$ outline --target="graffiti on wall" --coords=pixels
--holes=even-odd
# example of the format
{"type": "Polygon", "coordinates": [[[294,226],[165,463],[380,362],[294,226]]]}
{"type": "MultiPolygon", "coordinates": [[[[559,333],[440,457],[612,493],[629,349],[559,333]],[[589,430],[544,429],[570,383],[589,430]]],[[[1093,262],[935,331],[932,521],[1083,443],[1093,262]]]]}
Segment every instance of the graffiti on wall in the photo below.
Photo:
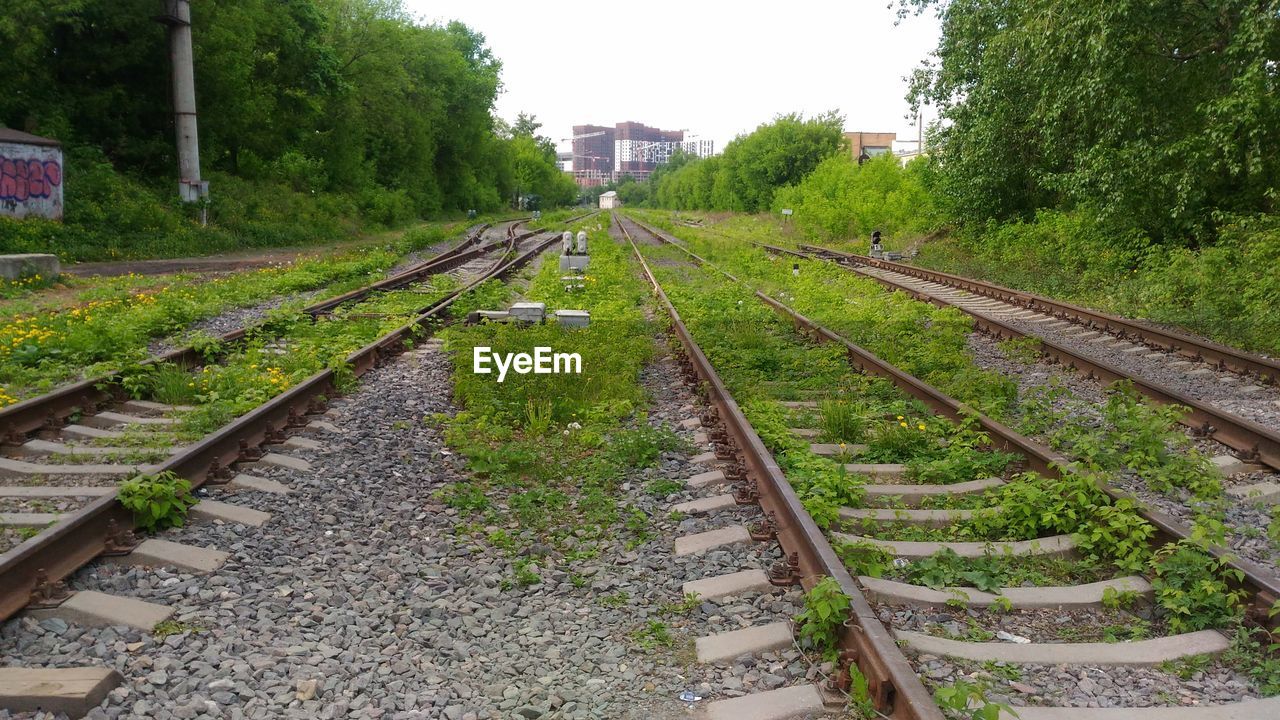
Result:
{"type": "Polygon", "coordinates": [[[0,215],[22,218],[30,216],[58,219],[62,217],[63,198],[62,191],[62,161],[60,148],[10,143],[0,143],[0,215]]]}

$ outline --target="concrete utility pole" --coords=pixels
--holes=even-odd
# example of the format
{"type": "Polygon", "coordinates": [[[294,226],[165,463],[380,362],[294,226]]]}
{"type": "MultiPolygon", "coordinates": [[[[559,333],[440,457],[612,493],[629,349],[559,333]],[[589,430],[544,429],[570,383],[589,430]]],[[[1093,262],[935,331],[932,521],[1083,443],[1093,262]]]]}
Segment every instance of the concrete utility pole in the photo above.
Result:
{"type": "Polygon", "coordinates": [[[189,0],[164,0],[164,14],[155,19],[168,27],[170,47],[172,86],[177,148],[179,163],[179,195],[184,202],[197,202],[208,195],[208,183],[201,181],[193,64],[191,21],[189,0]]]}

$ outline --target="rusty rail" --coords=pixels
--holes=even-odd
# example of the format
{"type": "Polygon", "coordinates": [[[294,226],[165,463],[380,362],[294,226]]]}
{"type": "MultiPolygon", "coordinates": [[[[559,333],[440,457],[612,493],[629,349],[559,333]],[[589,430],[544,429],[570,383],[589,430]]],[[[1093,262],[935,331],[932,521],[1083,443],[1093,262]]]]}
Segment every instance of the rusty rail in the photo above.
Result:
{"type": "Polygon", "coordinates": [[[1280,384],[1280,361],[1257,355],[1174,331],[1151,327],[1126,318],[1060,301],[1037,294],[1013,289],[948,273],[811,245],[803,245],[799,248],[843,258],[853,262],[896,272],[969,291],[1114,334],[1178,353],[1186,357],[1204,361],[1241,374],[1252,376],[1273,384],[1280,384]]]}
{"type": "Polygon", "coordinates": [[[672,320],[672,329],[684,351],[683,366],[692,379],[706,389],[706,398],[712,408],[708,420],[722,422],[725,429],[719,444],[734,448],[746,463],[740,468],[730,467],[729,472],[739,480],[739,495],[745,493],[759,503],[787,559],[770,570],[771,578],[786,585],[788,579],[810,588],[823,577],[833,577],[852,602],[851,615],[840,636],[842,661],[854,663],[867,679],[870,698],[884,715],[905,720],[941,720],[943,716],[888,630],[884,627],[818,526],[812,520],[772,456],[749,422],[688,330],[621,221],[615,220],[626,236],[654,292],[672,320]]]}
{"type": "MultiPolygon", "coordinates": [[[[120,377],[118,371],[63,386],[49,393],[20,402],[0,410],[0,442],[23,443],[28,434],[44,428],[58,427],[68,417],[76,413],[92,414],[101,405],[117,399],[113,389],[120,377]]],[[[485,223],[461,243],[439,255],[397,275],[343,295],[307,306],[303,311],[315,315],[338,304],[361,298],[379,290],[403,286],[428,275],[447,271],[469,260],[475,250],[467,251],[491,225],[485,223]]],[[[195,365],[205,361],[205,357],[192,347],[186,346],[149,359],[143,365],[171,363],[181,365],[195,365]]],[[[249,328],[239,328],[219,336],[218,343],[225,346],[245,339],[249,328]]]]}
{"type": "MultiPolygon", "coordinates": [[[[28,541],[0,555],[0,620],[6,619],[29,604],[37,596],[54,593],[61,580],[102,553],[129,545],[133,523],[132,515],[111,495],[97,499],[28,541]]],[[[327,368],[233,421],[159,465],[156,472],[172,472],[190,481],[193,488],[225,479],[233,463],[257,459],[259,444],[280,439],[286,429],[304,425],[306,413],[320,410],[322,397],[333,397],[337,387],[334,370],[327,368]]],[[[506,278],[556,241],[553,236],[516,257],[497,266],[450,295],[422,308],[413,320],[347,356],[346,361],[357,378],[406,348],[407,344],[442,318],[444,311],[462,295],[485,280],[506,278]]]]}
{"type": "MultiPolygon", "coordinates": [[[[1129,380],[1138,391],[1157,402],[1182,406],[1190,410],[1179,421],[1199,435],[1206,436],[1235,450],[1243,460],[1260,462],[1274,469],[1280,469],[1280,434],[1250,420],[1220,409],[1164,386],[1133,375],[1104,361],[1092,358],[1059,344],[1022,331],[1005,322],[976,313],[964,307],[896,283],[887,278],[865,275],[890,289],[903,291],[915,298],[942,307],[953,307],[972,317],[978,330],[1000,338],[1029,338],[1038,342],[1041,353],[1067,367],[1081,371],[1104,385],[1123,380],[1129,380]]],[[[810,259],[826,259],[849,269],[848,262],[861,262],[860,257],[823,249],[817,256],[774,246],[761,244],[765,251],[810,259]]]]}
{"type": "MultiPolygon", "coordinates": [[[[1059,477],[1063,470],[1072,466],[1069,458],[963,404],[928,384],[903,371],[840,335],[800,314],[774,298],[748,286],[760,300],[791,321],[804,334],[818,342],[834,342],[844,347],[850,362],[862,370],[888,379],[902,390],[941,414],[954,419],[966,414],[974,419],[992,439],[996,447],[1021,455],[1031,469],[1049,477],[1059,477]]],[[[1250,594],[1250,615],[1264,626],[1274,626],[1280,618],[1270,619],[1269,610],[1280,597],[1280,580],[1252,561],[1237,557],[1226,549],[1215,546],[1208,550],[1244,575],[1240,585],[1250,594]]],[[[1128,499],[1134,502],[1141,516],[1157,528],[1156,543],[1176,542],[1191,537],[1191,527],[1166,513],[1149,507],[1127,492],[1109,485],[1102,485],[1101,489],[1114,499],[1128,499]]],[[[646,231],[682,250],[690,256],[741,284],[746,284],[659,232],[641,225],[646,231]]]]}

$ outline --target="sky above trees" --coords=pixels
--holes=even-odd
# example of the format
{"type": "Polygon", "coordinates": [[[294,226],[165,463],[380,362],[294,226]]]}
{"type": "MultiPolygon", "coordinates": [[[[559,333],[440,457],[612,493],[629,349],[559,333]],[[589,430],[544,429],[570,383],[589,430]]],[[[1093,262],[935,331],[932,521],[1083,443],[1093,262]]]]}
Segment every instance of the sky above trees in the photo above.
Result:
{"type": "Polygon", "coordinates": [[[519,111],[536,113],[545,133],[558,141],[570,137],[572,124],[636,121],[669,129],[684,129],[715,141],[718,152],[737,134],[749,132],[781,112],[801,112],[810,116],[837,109],[846,116],[846,130],[896,131],[900,138],[915,138],[904,81],[937,44],[939,24],[933,15],[908,18],[896,26],[897,12],[885,2],[834,2],[807,0],[782,4],[770,2],[694,3],[657,0],[640,5],[566,2],[512,3],[495,0],[407,0],[405,8],[430,20],[456,18],[485,35],[490,48],[503,63],[504,91],[497,103],[498,114],[511,121],[519,111]]]}

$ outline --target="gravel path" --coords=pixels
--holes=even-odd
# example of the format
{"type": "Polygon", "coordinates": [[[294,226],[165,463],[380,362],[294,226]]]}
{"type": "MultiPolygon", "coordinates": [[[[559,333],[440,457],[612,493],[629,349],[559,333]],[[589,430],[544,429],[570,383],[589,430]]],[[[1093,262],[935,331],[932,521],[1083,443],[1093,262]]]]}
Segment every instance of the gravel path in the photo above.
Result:
{"type": "MultiPolygon", "coordinates": [[[[432,492],[467,474],[422,417],[450,411],[448,361],[435,350],[426,350],[371,373],[352,396],[336,401],[325,419],[342,429],[339,434],[311,433],[327,445],[322,451],[289,451],[314,463],[308,473],[265,467],[251,471],[292,485],[292,496],[213,491],[213,497],[275,513],[264,528],[202,523],[164,534],[167,539],[229,551],[233,555],[219,571],[205,575],[91,564],[71,584],[171,604],[181,630],[163,639],[124,627],[89,630],[55,620],[14,619],[0,628],[0,663],[30,665],[105,664],[119,669],[127,679],[90,718],[332,718],[685,718],[689,710],[675,696],[689,689],[710,700],[815,679],[821,672],[793,649],[703,668],[690,663],[692,637],[787,618],[798,610],[799,592],[791,590],[673,610],[684,580],[766,565],[777,557],[776,548],[757,544],[678,560],[670,554],[673,536],[728,524],[751,511],[675,520],[666,509],[687,494],[655,499],[643,489],[651,478],[679,479],[699,470],[684,453],[665,454],[660,468],[638,473],[623,486],[627,502],[649,514],[655,539],[628,551],[619,528],[595,559],[568,562],[552,553],[538,560],[541,583],[503,589],[513,572],[511,559],[458,531],[465,519],[433,499],[432,492]],[[634,637],[653,620],[666,624],[674,643],[645,649],[634,637]],[[571,572],[590,578],[584,588],[573,584],[571,572]]],[[[649,421],[670,425],[695,414],[692,397],[668,359],[647,369],[642,380],[654,396],[649,421]]]]}

